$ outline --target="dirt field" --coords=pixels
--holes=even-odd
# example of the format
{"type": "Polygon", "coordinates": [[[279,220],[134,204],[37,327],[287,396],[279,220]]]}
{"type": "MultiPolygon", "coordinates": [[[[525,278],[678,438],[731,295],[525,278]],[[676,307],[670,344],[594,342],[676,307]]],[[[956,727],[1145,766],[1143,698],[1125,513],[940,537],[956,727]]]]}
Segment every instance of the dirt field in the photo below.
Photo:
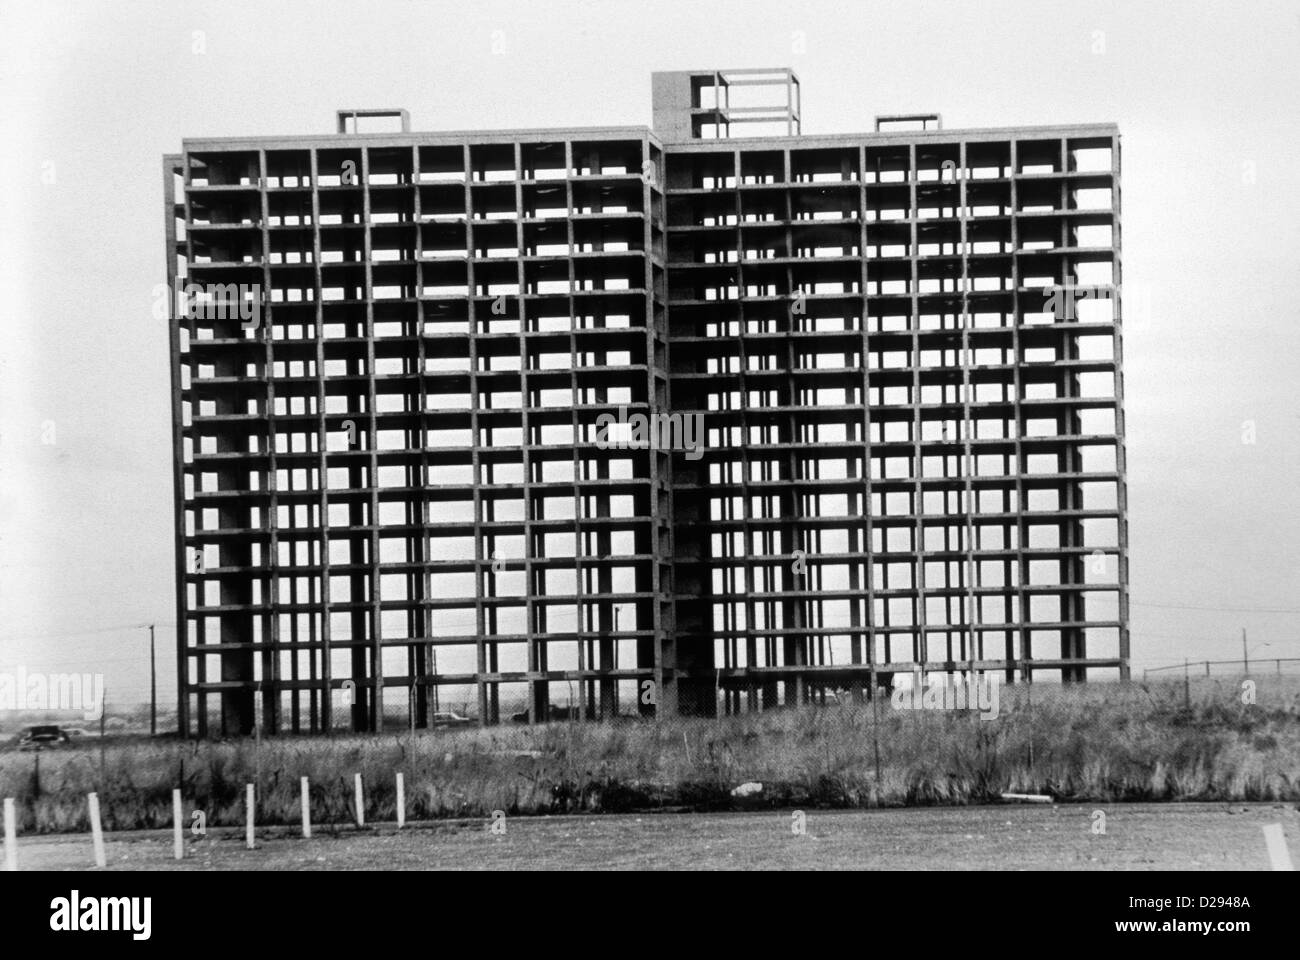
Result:
{"type": "MultiPolygon", "coordinates": [[[[282,827],[259,832],[256,850],[246,850],[242,832],[215,829],[203,840],[187,839],[187,860],[173,861],[170,832],[144,831],[109,836],[107,846],[108,869],[307,870],[715,869],[1270,870],[1262,824],[1282,823],[1294,861],[1300,862],[1300,813],[1293,804],[1144,804],[1105,806],[1016,806],[805,812],[806,834],[794,834],[792,812],[510,818],[503,834],[493,834],[484,821],[408,825],[399,833],[393,825],[321,831],[309,841],[282,827]],[[1094,833],[1095,809],[1105,813],[1105,834],[1094,833]]],[[[82,835],[19,838],[19,869],[85,870],[93,864],[90,837],[82,835]]]]}

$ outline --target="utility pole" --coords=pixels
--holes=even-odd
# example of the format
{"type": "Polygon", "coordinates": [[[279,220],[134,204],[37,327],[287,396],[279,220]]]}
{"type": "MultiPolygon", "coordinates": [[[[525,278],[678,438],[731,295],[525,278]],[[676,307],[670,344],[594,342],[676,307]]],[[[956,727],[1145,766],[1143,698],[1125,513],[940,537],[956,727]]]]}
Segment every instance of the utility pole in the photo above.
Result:
{"type": "Polygon", "coordinates": [[[150,714],[151,726],[151,737],[157,737],[157,695],[156,672],[155,643],[155,624],[149,624],[150,646],[151,688],[151,710],[150,714]]]}
{"type": "Polygon", "coordinates": [[[101,704],[99,722],[100,770],[100,784],[101,790],[106,781],[105,737],[106,729],[107,689],[107,684],[105,683],[101,704]]]}
{"type": "Polygon", "coordinates": [[[254,685],[255,752],[256,780],[258,795],[262,796],[262,784],[260,758],[260,751],[262,736],[262,718],[261,701],[262,686],[260,682],[254,685]]]}
{"type": "Polygon", "coordinates": [[[439,689],[437,682],[438,669],[437,664],[437,654],[436,647],[431,647],[432,669],[434,677],[434,682],[432,686],[433,704],[433,709],[434,713],[438,712],[440,708],[438,695],[439,689]]]}
{"type": "Polygon", "coordinates": [[[1242,631],[1243,663],[1244,672],[1248,677],[1249,673],[1249,669],[1247,643],[1246,629],[1243,626],[1242,631]]]}

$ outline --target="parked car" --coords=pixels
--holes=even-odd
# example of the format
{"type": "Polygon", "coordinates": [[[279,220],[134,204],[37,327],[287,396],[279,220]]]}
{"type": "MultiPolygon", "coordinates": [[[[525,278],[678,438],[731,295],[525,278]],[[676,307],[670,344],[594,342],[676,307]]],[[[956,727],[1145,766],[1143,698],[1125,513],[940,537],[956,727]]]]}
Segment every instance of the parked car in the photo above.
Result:
{"type": "Polygon", "coordinates": [[[432,715],[429,726],[433,728],[454,727],[473,725],[474,721],[467,717],[462,716],[453,712],[439,712],[432,715]]]}
{"type": "MultiPolygon", "coordinates": [[[[580,708],[575,705],[563,707],[552,704],[548,706],[547,717],[548,722],[559,722],[581,719],[582,714],[580,708]]],[[[511,720],[516,723],[529,723],[529,713],[526,709],[511,715],[511,720]]],[[[587,719],[596,719],[595,706],[589,703],[587,711],[587,719]]],[[[627,714],[625,718],[632,719],[638,718],[638,713],[627,714]]]]}
{"type": "Polygon", "coordinates": [[[60,746],[68,743],[70,739],[68,735],[56,725],[39,725],[24,728],[20,733],[17,741],[19,750],[26,751],[46,749],[60,746]]]}
{"type": "MultiPolygon", "coordinates": [[[[548,721],[553,722],[560,722],[577,721],[583,719],[583,711],[578,705],[558,706],[550,703],[548,711],[548,721]]],[[[596,720],[596,704],[588,703],[586,709],[586,720],[596,720]]]]}

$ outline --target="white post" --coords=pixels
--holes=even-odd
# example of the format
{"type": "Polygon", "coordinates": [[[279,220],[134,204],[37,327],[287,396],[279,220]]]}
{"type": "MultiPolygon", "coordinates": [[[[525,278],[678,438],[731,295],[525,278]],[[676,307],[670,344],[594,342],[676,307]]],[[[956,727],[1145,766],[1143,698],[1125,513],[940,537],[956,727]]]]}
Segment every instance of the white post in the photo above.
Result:
{"type": "Polygon", "coordinates": [[[179,860],[184,859],[184,845],[182,824],[183,814],[181,790],[178,788],[173,790],[174,847],[174,859],[179,860]]]}
{"type": "Polygon", "coordinates": [[[6,871],[17,871],[16,818],[13,798],[6,798],[3,802],[3,810],[5,849],[5,857],[6,871]]]}
{"type": "Polygon", "coordinates": [[[1294,867],[1288,850],[1282,823],[1262,825],[1266,845],[1273,871],[1294,871],[1294,867]]]}
{"type": "Polygon", "coordinates": [[[404,826],[405,818],[404,776],[402,772],[396,772],[396,792],[397,824],[399,829],[404,826]]]}
{"type": "Polygon", "coordinates": [[[302,834],[304,838],[311,838],[311,833],[310,811],[309,796],[309,779],[305,776],[301,778],[301,806],[302,834]]]}
{"type": "Polygon", "coordinates": [[[99,802],[97,794],[93,792],[88,795],[89,814],[92,832],[92,838],[95,862],[96,866],[102,868],[106,866],[106,857],[101,826],[99,802]]]}
{"type": "Polygon", "coordinates": [[[362,778],[358,772],[355,776],[355,795],[356,821],[358,826],[364,826],[364,804],[362,778]]]}
{"type": "Polygon", "coordinates": [[[254,784],[250,783],[246,787],[246,845],[248,849],[255,849],[255,834],[254,827],[255,805],[256,801],[254,784]]]}

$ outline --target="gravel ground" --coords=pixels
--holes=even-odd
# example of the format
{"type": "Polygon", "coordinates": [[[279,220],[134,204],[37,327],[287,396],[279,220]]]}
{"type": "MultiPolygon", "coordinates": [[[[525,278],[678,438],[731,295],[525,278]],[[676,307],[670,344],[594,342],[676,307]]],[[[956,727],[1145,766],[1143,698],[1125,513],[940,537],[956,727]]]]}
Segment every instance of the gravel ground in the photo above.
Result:
{"type": "MultiPolygon", "coordinates": [[[[286,827],[259,830],[255,850],[246,849],[242,832],[222,828],[197,841],[187,835],[186,860],[174,861],[170,831],[115,833],[106,839],[109,870],[336,870],[685,869],[1268,870],[1271,866],[1261,826],[1282,823],[1294,862],[1300,862],[1300,812],[1291,804],[1137,804],[1108,806],[1022,805],[858,811],[804,811],[804,834],[795,833],[796,812],[619,815],[509,818],[502,832],[492,833],[486,820],[409,824],[399,832],[392,823],[359,829],[319,828],[309,841],[286,827]]],[[[88,834],[18,838],[20,869],[86,870],[94,863],[88,834]]]]}

